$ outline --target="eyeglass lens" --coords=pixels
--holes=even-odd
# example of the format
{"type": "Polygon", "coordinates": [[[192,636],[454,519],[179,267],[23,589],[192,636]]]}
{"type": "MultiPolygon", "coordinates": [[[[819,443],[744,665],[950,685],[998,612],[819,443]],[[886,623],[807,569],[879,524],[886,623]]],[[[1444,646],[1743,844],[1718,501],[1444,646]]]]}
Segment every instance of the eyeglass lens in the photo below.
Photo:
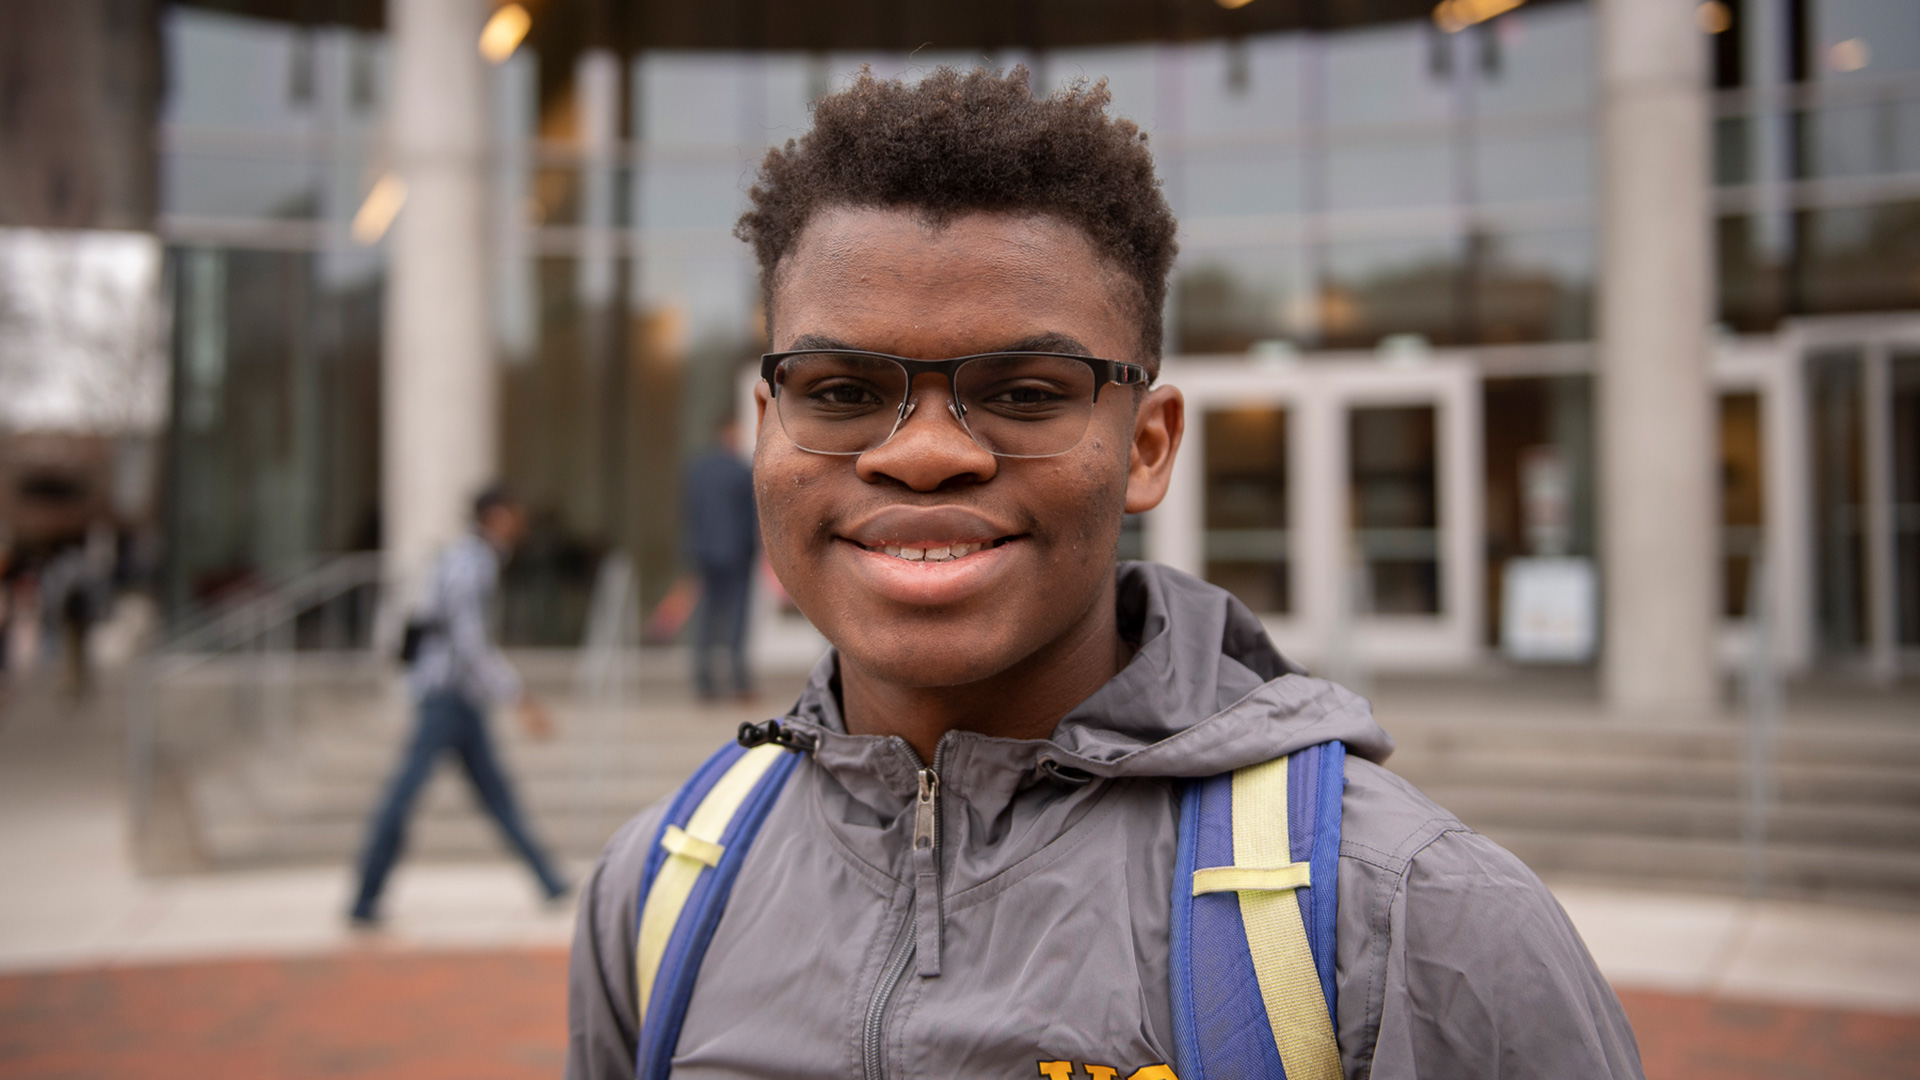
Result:
{"type": "MultiPolygon", "coordinates": [[[[1009,354],[984,357],[961,364],[954,376],[954,393],[962,407],[961,423],[980,446],[997,455],[1012,457],[1054,456],[1072,449],[1085,434],[1092,412],[1097,385],[1094,372],[1085,362],[1068,358],[1009,354]]],[[[876,357],[813,352],[785,358],[776,371],[776,409],[789,439],[806,451],[833,454],[857,454],[877,447],[892,437],[910,389],[907,371],[894,361],[876,357]]]]}

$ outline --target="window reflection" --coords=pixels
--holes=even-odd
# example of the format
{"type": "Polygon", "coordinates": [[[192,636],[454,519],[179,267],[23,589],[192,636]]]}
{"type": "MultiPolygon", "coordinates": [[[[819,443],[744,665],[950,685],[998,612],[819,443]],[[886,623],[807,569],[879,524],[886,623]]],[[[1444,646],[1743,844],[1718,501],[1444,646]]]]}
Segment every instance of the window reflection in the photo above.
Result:
{"type": "Polygon", "coordinates": [[[1257,342],[1276,339],[1304,341],[1312,327],[1311,305],[1304,288],[1304,252],[1296,249],[1209,252],[1195,259],[1195,265],[1178,276],[1174,289],[1176,351],[1191,354],[1246,352],[1257,342]]]}
{"type": "Polygon", "coordinates": [[[1429,406],[1355,408],[1348,414],[1350,497],[1355,553],[1362,571],[1360,610],[1380,614],[1436,614],[1440,613],[1436,408],[1429,406]]]}
{"type": "Polygon", "coordinates": [[[1796,310],[1819,313],[1898,309],[1920,307],[1920,230],[1920,201],[1802,211],[1795,217],[1800,249],[1795,268],[1792,299],[1796,310]]]}
{"type": "Polygon", "coordinates": [[[1207,411],[1205,418],[1205,578],[1229,590],[1255,612],[1281,614],[1291,612],[1291,587],[1288,545],[1288,414],[1283,407],[1255,407],[1207,411]]]}
{"type": "Polygon", "coordinates": [[[1760,395],[1754,392],[1721,395],[1719,402],[1720,468],[1720,526],[1722,613],[1730,619],[1748,616],[1754,566],[1762,551],[1765,483],[1760,395]]]}
{"type": "Polygon", "coordinates": [[[1417,333],[1435,344],[1452,344],[1464,341],[1461,301],[1467,282],[1460,242],[1447,240],[1406,240],[1340,243],[1329,246],[1317,309],[1319,342],[1333,348],[1369,347],[1390,333],[1417,333]]]}

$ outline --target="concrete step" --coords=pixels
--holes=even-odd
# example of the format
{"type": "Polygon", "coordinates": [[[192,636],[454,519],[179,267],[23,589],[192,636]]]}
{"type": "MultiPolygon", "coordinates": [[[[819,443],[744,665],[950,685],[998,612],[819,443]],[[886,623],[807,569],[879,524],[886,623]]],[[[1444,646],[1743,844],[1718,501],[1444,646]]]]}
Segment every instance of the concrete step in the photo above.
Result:
{"type": "MultiPolygon", "coordinates": [[[[1501,826],[1485,829],[1485,835],[1507,848],[1547,879],[1611,885],[1653,885],[1738,892],[1746,886],[1746,850],[1737,843],[1708,839],[1653,837],[1637,834],[1572,834],[1548,828],[1501,826]]],[[[1813,900],[1862,901],[1909,908],[1920,900],[1920,852],[1865,851],[1835,847],[1773,843],[1765,850],[1766,886],[1769,895],[1813,900]]]]}
{"type": "MultiPolygon", "coordinates": [[[[1473,788],[1603,792],[1625,796],[1687,796],[1743,800],[1748,770],[1743,762],[1677,760],[1656,754],[1598,756],[1542,749],[1505,747],[1472,754],[1426,755],[1416,752],[1393,755],[1388,766],[1421,788],[1473,788]]],[[[1920,768],[1887,765],[1871,758],[1854,762],[1779,763],[1771,773],[1775,797],[1782,803],[1889,805],[1920,808],[1920,768]]]]}
{"type": "MultiPolygon", "coordinates": [[[[1555,831],[1570,836],[1627,834],[1655,838],[1741,841],[1746,823],[1746,806],[1738,800],[1695,796],[1637,795],[1631,797],[1574,790],[1515,789],[1435,786],[1424,788],[1425,793],[1481,832],[1509,828],[1555,831]]],[[[1913,852],[1920,833],[1920,809],[1862,803],[1849,805],[1789,804],[1771,806],[1766,818],[1766,834],[1770,843],[1820,845],[1848,849],[1913,852]]]]}
{"type": "MultiPolygon", "coordinates": [[[[1425,720],[1384,719],[1401,746],[1388,765],[1470,824],[1513,850],[1543,874],[1560,878],[1737,890],[1746,880],[1744,824],[1747,744],[1738,723],[1636,724],[1605,718],[1592,707],[1550,701],[1538,713],[1491,696],[1485,709],[1439,695],[1431,701],[1402,701],[1395,708],[1425,720]]],[[[409,734],[404,697],[326,692],[321,687],[304,699],[290,753],[269,755],[257,740],[220,745],[192,761],[190,796],[209,859],[225,865],[352,860],[409,734]]],[[[1920,903],[1920,723],[1853,722],[1843,714],[1816,725],[1788,723],[1777,735],[1767,861],[1769,881],[1782,894],[1920,903]]],[[[628,817],[667,794],[745,721],[779,711],[777,705],[705,710],[670,687],[630,696],[623,708],[592,707],[552,694],[561,731],[553,742],[529,742],[505,716],[491,727],[523,808],[545,841],[564,852],[589,856],[628,817]]],[[[409,837],[409,853],[431,857],[474,857],[500,852],[503,844],[450,761],[423,792],[409,837]]]]}

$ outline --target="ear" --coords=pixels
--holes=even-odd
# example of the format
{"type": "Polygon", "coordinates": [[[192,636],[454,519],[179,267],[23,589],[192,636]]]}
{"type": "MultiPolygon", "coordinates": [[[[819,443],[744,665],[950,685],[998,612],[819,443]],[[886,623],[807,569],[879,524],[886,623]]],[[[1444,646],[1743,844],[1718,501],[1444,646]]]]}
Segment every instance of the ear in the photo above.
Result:
{"type": "Polygon", "coordinates": [[[765,381],[761,380],[754,384],[753,392],[756,411],[755,426],[757,431],[763,426],[770,399],[769,387],[765,381]]]}
{"type": "Polygon", "coordinates": [[[1136,412],[1125,501],[1126,513],[1140,513],[1153,509],[1163,500],[1171,481],[1173,465],[1184,434],[1185,411],[1183,394],[1176,387],[1162,386],[1147,393],[1136,412]]]}

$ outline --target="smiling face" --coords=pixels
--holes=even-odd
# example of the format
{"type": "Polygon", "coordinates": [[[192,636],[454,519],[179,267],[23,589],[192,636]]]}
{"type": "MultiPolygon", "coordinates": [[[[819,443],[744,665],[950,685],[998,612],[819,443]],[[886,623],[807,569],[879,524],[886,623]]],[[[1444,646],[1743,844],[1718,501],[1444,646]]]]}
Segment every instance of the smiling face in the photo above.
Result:
{"type": "MultiPolygon", "coordinates": [[[[764,383],[753,472],[768,557],[791,598],[842,654],[842,680],[871,679],[898,687],[951,687],[981,683],[1067,657],[1114,653],[1113,572],[1123,512],[1148,510],[1163,495],[1182,424],[1178,392],[1108,385],[1100,392],[1087,432],[1071,450],[1049,458],[998,458],[975,443],[948,408],[948,383],[939,375],[923,375],[910,387],[916,406],[889,442],[853,457],[807,453],[788,439],[764,383]]],[[[1103,260],[1079,229],[1048,217],[972,213],[933,229],[915,211],[843,208],[818,215],[779,268],[773,287],[774,349],[853,348],[923,360],[1025,348],[1138,361],[1133,283],[1103,260]]]]}

